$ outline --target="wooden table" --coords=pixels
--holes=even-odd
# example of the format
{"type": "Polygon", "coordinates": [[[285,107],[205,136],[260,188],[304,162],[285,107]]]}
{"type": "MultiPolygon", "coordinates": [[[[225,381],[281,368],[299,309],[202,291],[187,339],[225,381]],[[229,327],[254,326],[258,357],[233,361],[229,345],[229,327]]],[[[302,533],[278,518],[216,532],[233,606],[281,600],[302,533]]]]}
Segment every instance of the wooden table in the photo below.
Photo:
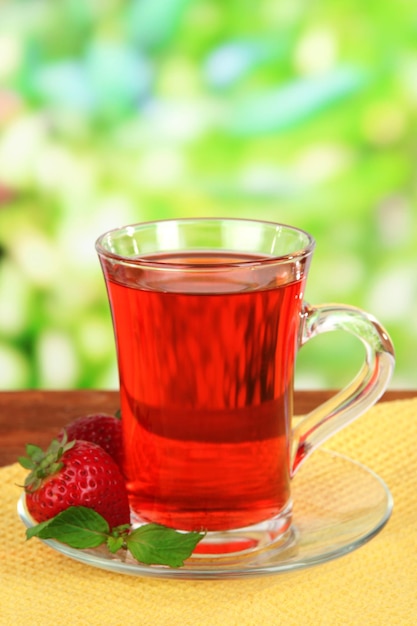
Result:
{"type": "MultiPolygon", "coordinates": [[[[7,465],[15,462],[18,456],[25,454],[25,443],[32,443],[45,447],[58,432],[60,428],[78,416],[96,412],[106,412],[113,413],[119,408],[119,397],[117,391],[80,390],[72,391],[50,391],[35,390],[31,391],[0,392],[0,466],[7,465]]],[[[306,413],[332,395],[333,391],[298,391],[295,395],[295,413],[300,414],[306,413]]],[[[381,400],[385,401],[417,397],[417,389],[406,391],[388,391],[381,400]]]]}

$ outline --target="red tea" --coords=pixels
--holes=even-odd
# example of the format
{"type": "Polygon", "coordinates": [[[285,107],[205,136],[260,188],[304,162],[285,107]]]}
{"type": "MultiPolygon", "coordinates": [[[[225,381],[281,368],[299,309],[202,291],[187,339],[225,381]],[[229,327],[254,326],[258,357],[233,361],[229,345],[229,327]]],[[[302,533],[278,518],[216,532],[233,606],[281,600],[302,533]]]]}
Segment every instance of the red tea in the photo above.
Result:
{"type": "Polygon", "coordinates": [[[125,452],[125,469],[132,508],[141,519],[187,530],[224,530],[248,526],[278,515],[289,502],[289,439],[293,372],[304,278],[288,275],[272,263],[267,281],[259,284],[256,263],[246,268],[229,265],[229,271],[215,271],[215,265],[257,261],[253,256],[220,255],[204,254],[148,257],[162,262],[159,270],[134,267],[102,260],[112,310],[118,354],[125,452]],[[188,263],[183,275],[170,271],[169,263],[188,263]],[[188,269],[191,263],[197,271],[188,269]]]}

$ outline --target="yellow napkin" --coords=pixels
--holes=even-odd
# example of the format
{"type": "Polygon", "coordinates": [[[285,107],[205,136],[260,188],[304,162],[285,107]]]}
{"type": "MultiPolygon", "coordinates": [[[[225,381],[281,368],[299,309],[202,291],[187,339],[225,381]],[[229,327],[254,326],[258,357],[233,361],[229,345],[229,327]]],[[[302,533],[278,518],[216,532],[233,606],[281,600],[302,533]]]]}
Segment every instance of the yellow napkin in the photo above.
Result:
{"type": "Polygon", "coordinates": [[[25,530],[16,513],[16,506],[25,472],[17,464],[0,469],[1,532],[0,575],[0,624],[6,626],[165,626],[252,626],[283,625],[346,626],[417,625],[417,399],[381,403],[332,439],[326,447],[337,450],[373,469],[388,485],[394,497],[394,513],[387,525],[371,542],[342,558],[301,571],[251,579],[213,581],[163,580],[109,573],[74,561],[56,552],[36,539],[25,542],[25,530]]]}

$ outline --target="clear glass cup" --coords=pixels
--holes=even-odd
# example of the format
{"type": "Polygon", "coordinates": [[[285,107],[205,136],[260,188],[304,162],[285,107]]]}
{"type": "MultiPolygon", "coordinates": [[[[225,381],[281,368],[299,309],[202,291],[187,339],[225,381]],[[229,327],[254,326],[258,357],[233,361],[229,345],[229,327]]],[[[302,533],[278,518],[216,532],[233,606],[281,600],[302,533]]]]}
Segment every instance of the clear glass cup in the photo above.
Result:
{"type": "Polygon", "coordinates": [[[373,316],[348,305],[310,306],[304,302],[305,285],[315,242],[309,233],[287,225],[244,219],[199,218],[158,221],[131,225],[105,233],[96,242],[111,307],[117,349],[124,445],[124,469],[135,523],[155,522],[181,530],[204,530],[207,534],[194,553],[201,558],[246,552],[273,544],[285,544],[290,534],[292,514],[291,478],[314,449],[373,405],[387,388],[394,366],[394,350],[388,334],[373,316]],[[293,381],[297,352],[308,340],[322,333],[341,329],[359,338],[365,346],[365,360],[359,373],[347,387],[293,426],[293,381]]]}

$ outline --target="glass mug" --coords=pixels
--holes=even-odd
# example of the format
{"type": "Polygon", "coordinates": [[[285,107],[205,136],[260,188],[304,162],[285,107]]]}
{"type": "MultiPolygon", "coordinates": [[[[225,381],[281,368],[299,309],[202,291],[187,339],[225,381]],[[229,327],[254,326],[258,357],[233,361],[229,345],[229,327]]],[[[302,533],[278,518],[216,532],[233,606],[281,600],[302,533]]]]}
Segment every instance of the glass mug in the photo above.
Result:
{"type": "Polygon", "coordinates": [[[193,218],[150,222],[131,225],[104,233],[96,243],[110,302],[117,350],[124,449],[124,469],[133,517],[139,523],[154,522],[185,531],[195,530],[207,532],[194,554],[209,557],[242,553],[285,541],[291,530],[292,506],[290,488],[291,478],[315,448],[374,404],[386,389],[394,366],[394,350],[388,334],[374,318],[359,309],[343,305],[308,306],[302,299],[315,241],[308,233],[290,226],[260,221],[229,218],[193,218]],[[351,384],[302,419],[296,426],[292,426],[294,366],[298,349],[320,333],[342,329],[361,339],[366,348],[364,366],[351,384]]]}

